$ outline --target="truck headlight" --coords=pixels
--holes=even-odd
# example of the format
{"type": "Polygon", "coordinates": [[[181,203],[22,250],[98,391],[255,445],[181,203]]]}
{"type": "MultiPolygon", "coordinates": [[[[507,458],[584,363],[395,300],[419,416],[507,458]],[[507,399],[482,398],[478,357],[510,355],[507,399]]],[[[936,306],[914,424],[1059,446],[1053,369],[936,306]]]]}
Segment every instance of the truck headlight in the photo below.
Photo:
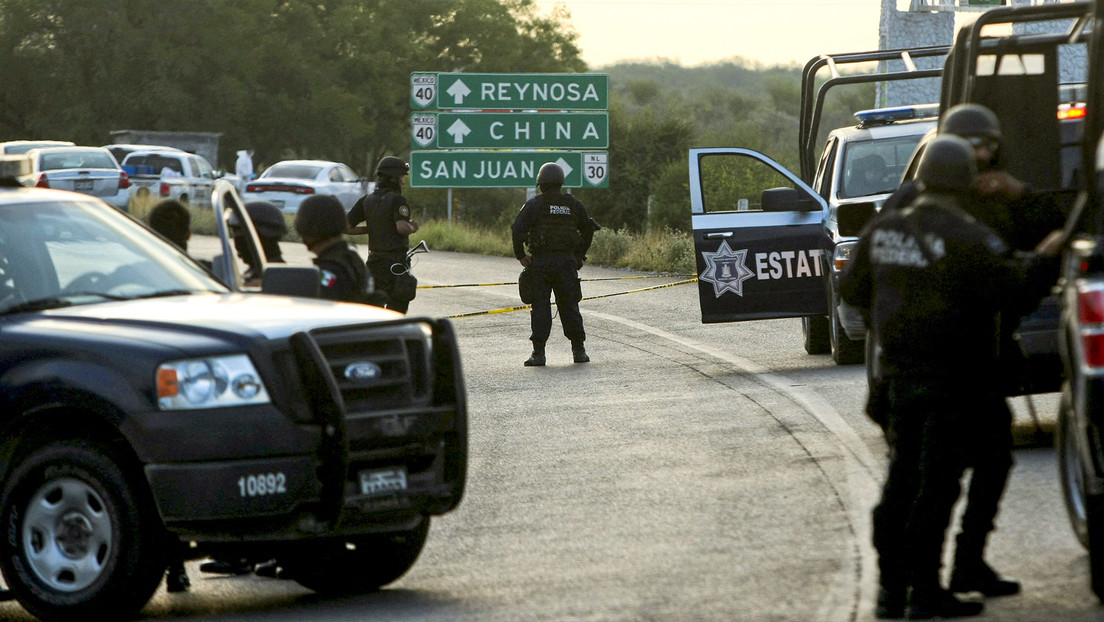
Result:
{"type": "Polygon", "coordinates": [[[270,399],[258,373],[248,357],[244,355],[237,355],[183,360],[164,363],[158,367],[156,378],[159,406],[163,410],[210,408],[268,403],[270,399]]]}
{"type": "Polygon", "coordinates": [[[843,270],[844,266],[849,262],[857,245],[857,241],[849,241],[847,242],[841,242],[836,245],[833,253],[832,270],[837,273],[843,270]]]}

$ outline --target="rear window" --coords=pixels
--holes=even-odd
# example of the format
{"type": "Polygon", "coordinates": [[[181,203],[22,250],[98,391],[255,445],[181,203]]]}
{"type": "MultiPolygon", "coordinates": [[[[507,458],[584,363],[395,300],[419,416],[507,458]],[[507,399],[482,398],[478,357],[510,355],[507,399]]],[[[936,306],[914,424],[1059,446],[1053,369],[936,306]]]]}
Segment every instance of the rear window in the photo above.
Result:
{"type": "Polygon", "coordinates": [[[276,164],[265,171],[262,176],[267,177],[292,178],[301,179],[315,179],[318,174],[323,168],[320,166],[316,166],[300,164],[276,164]]]}
{"type": "Polygon", "coordinates": [[[67,151],[58,153],[41,153],[40,158],[40,170],[78,169],[89,168],[114,169],[118,168],[117,163],[107,151],[67,151]]]}

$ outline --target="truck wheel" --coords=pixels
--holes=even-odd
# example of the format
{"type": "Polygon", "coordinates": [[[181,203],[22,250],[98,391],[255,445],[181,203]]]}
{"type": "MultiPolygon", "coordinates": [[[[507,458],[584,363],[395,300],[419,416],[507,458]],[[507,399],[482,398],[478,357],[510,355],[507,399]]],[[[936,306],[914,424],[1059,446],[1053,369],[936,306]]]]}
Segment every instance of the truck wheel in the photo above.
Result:
{"type": "Polygon", "coordinates": [[[1072,528],[1078,540],[1088,551],[1090,566],[1091,586],[1098,599],[1104,600],[1104,494],[1091,494],[1087,491],[1086,478],[1077,443],[1077,432],[1074,428],[1075,420],[1072,410],[1072,394],[1068,381],[1063,384],[1056,436],[1058,459],[1063,496],[1072,528]]]}
{"type": "Polygon", "coordinates": [[[340,594],[361,593],[373,591],[396,580],[412,567],[423,548],[429,530],[430,520],[428,516],[423,518],[419,526],[409,531],[375,536],[366,536],[351,540],[328,541],[323,545],[311,544],[292,560],[288,561],[289,572],[296,582],[314,591],[325,594],[340,594]]]}
{"type": "Polygon", "coordinates": [[[1084,476],[1076,441],[1076,431],[1072,430],[1073,422],[1071,407],[1071,396],[1068,381],[1063,387],[1059,410],[1058,422],[1056,429],[1055,440],[1063,497],[1072,529],[1079,542],[1088,550],[1089,546],[1088,525],[1088,507],[1084,483],[1084,476]]]}
{"type": "Polygon", "coordinates": [[[121,619],[133,616],[148,602],[160,582],[166,562],[160,554],[156,512],[106,448],[87,441],[69,440],[46,445],[31,452],[3,485],[0,511],[5,537],[0,540],[0,570],[17,600],[37,618],[54,620],[121,619]]]}
{"type": "Polygon", "coordinates": [[[189,204],[189,198],[187,194],[183,194],[179,196],[178,201],[182,204],[186,206],[190,205],[189,204]]]}
{"type": "Polygon", "coordinates": [[[863,363],[865,351],[864,341],[853,341],[846,334],[839,320],[835,305],[833,304],[829,320],[829,338],[832,358],[838,365],[847,365],[863,363]]]}
{"type": "Polygon", "coordinates": [[[828,317],[824,316],[806,316],[802,318],[802,329],[805,349],[808,354],[826,354],[830,352],[828,317]]]}

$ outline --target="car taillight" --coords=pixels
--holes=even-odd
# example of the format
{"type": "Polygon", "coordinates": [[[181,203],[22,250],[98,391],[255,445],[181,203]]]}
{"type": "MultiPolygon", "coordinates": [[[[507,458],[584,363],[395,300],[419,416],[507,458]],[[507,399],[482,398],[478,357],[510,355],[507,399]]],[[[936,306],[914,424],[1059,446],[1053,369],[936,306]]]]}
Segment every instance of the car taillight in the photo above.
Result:
{"type": "Polygon", "coordinates": [[[50,188],[49,182],[45,173],[40,173],[35,186],[41,188],[50,188]]]}
{"type": "Polygon", "coordinates": [[[130,185],[129,177],[125,171],[121,171],[118,186],[120,190],[129,188],[131,184],[130,185]]]}
{"type": "Polygon", "coordinates": [[[264,190],[264,186],[250,185],[246,185],[246,192],[255,193],[260,192],[264,190]]]}
{"type": "Polygon", "coordinates": [[[170,185],[166,182],[161,182],[159,188],[160,196],[164,197],[168,197],[170,194],[170,185]]]}
{"type": "Polygon", "coordinates": [[[1078,317],[1080,325],[1097,324],[1104,323],[1104,288],[1100,285],[1087,285],[1083,284],[1078,287],[1078,295],[1077,299],[1078,307],[1078,317]]]}
{"type": "Polygon", "coordinates": [[[1091,284],[1079,284],[1077,292],[1078,321],[1084,359],[1082,363],[1091,368],[1099,368],[1104,367],[1104,314],[1104,283],[1093,283],[1091,284]]]}

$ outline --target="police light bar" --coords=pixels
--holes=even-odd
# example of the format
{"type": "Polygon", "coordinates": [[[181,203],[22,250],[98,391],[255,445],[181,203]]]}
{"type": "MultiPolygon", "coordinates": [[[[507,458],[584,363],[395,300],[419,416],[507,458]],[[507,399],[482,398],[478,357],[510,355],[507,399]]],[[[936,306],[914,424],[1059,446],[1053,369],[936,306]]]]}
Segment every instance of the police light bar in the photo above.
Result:
{"type": "Polygon", "coordinates": [[[860,127],[889,124],[900,121],[923,118],[933,118],[938,116],[939,110],[939,104],[916,105],[873,109],[855,112],[854,115],[859,122],[860,127]]]}
{"type": "Polygon", "coordinates": [[[1058,108],[1057,114],[1058,120],[1080,119],[1086,117],[1087,111],[1084,103],[1070,103],[1068,104],[1060,104],[1058,108]]]}
{"type": "Polygon", "coordinates": [[[5,179],[16,180],[20,176],[31,174],[32,166],[30,157],[25,155],[8,155],[0,156],[0,179],[5,179]]]}

